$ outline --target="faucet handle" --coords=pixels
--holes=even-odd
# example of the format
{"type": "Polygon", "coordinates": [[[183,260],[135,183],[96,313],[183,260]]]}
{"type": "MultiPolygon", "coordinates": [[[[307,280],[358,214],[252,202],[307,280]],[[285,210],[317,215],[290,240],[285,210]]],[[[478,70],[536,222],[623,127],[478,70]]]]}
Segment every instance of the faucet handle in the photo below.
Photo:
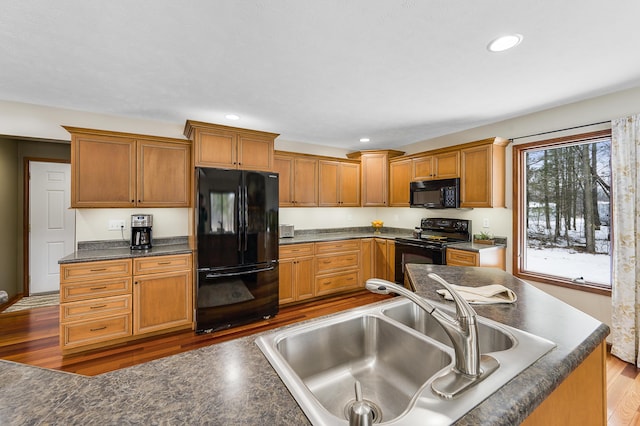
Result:
{"type": "Polygon", "coordinates": [[[433,273],[429,273],[428,277],[436,281],[448,290],[454,300],[456,307],[456,314],[458,319],[463,318],[470,320],[475,321],[476,313],[469,303],[456,291],[452,288],[450,284],[437,274],[433,273]]]}

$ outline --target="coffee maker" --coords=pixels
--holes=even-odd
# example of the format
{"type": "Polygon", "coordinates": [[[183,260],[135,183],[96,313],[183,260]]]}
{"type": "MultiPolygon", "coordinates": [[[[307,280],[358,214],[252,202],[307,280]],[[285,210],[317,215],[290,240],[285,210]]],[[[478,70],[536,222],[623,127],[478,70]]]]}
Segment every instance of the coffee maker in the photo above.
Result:
{"type": "Polygon", "coordinates": [[[147,214],[143,215],[131,215],[131,243],[130,248],[133,250],[142,250],[151,249],[152,245],[151,241],[152,239],[152,223],[153,219],[151,214],[147,214]]]}

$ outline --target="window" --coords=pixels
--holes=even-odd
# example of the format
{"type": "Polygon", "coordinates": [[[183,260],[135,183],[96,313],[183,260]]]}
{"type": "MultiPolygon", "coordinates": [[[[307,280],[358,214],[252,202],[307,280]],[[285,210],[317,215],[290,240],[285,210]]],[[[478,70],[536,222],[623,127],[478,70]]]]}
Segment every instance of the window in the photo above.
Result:
{"type": "Polygon", "coordinates": [[[514,274],[522,278],[574,288],[586,289],[607,294],[611,287],[611,217],[610,213],[611,173],[610,159],[611,131],[603,131],[513,146],[514,173],[514,274]]]}

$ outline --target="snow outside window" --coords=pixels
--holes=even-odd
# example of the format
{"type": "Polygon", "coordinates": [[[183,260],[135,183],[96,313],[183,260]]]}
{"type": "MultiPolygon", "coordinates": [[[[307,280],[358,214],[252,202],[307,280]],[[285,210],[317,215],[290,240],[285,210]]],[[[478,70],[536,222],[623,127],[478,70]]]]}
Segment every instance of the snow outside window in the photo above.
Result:
{"type": "Polygon", "coordinates": [[[517,243],[520,253],[514,268],[519,275],[552,283],[563,283],[570,286],[583,286],[605,289],[611,289],[611,218],[610,209],[611,179],[610,150],[611,142],[610,133],[603,135],[599,132],[570,138],[550,140],[514,147],[514,157],[519,167],[518,187],[513,188],[519,192],[515,210],[518,217],[519,229],[517,243]]]}

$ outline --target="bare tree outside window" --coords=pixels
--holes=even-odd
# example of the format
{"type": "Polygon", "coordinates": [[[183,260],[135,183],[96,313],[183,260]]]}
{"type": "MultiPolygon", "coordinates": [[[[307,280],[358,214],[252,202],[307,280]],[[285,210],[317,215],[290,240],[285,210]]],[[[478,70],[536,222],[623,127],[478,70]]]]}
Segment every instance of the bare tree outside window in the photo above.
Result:
{"type": "Polygon", "coordinates": [[[611,240],[610,205],[611,183],[610,151],[611,141],[610,136],[597,133],[561,140],[557,139],[514,147],[514,160],[518,177],[513,186],[517,193],[515,208],[520,228],[516,237],[518,254],[513,267],[517,274],[531,274],[571,284],[611,288],[611,240]]]}

